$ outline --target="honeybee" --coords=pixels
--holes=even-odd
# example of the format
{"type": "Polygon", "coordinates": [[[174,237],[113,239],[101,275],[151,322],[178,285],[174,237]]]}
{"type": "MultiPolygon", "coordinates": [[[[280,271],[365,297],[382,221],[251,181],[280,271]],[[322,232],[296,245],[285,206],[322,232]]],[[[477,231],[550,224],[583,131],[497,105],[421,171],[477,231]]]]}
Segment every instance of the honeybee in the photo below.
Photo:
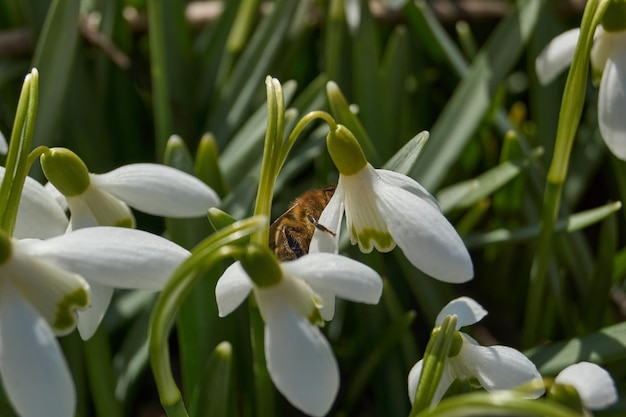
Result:
{"type": "Polygon", "coordinates": [[[311,239],[316,229],[335,235],[333,231],[318,223],[318,219],[335,192],[336,185],[331,185],[324,188],[307,191],[295,199],[288,210],[274,221],[270,227],[270,237],[269,246],[275,253],[278,259],[282,261],[296,259],[308,253],[311,239]]]}

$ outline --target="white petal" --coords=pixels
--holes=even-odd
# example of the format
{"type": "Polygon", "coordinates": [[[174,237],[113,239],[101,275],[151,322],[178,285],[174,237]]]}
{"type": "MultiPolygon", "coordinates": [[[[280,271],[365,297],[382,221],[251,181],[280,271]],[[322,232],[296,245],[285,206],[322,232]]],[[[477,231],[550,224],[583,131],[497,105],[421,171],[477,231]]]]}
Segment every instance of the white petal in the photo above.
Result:
{"type": "MultiPolygon", "coordinates": [[[[386,223],[385,214],[380,211],[377,201],[380,197],[377,193],[375,185],[384,181],[371,165],[367,164],[362,170],[351,176],[340,175],[339,184],[343,183],[345,199],[344,200],[347,230],[350,234],[352,245],[358,242],[360,251],[368,254],[374,248],[382,252],[387,252],[395,248],[395,243],[391,236],[386,223]]],[[[406,192],[385,182],[385,185],[396,190],[406,192]]]]}
{"type": "MultiPolygon", "coordinates": [[[[485,347],[473,344],[464,334],[464,343],[458,358],[455,364],[465,369],[466,377],[474,376],[487,391],[511,389],[535,379],[542,378],[535,365],[525,356],[520,352],[510,347],[502,346],[485,347]]],[[[543,394],[543,390],[537,392],[531,397],[536,398],[543,394]]]]}
{"type": "Polygon", "coordinates": [[[361,263],[344,256],[326,253],[314,253],[302,257],[290,262],[281,263],[281,267],[285,274],[303,279],[309,283],[314,290],[318,289],[336,294],[337,296],[348,300],[372,304],[377,304],[382,293],[382,279],[373,269],[361,263]]]}
{"type": "MultiPolygon", "coordinates": [[[[450,374],[450,370],[449,366],[445,366],[441,376],[441,378],[432,399],[431,405],[437,404],[441,400],[453,381],[453,379],[450,374]]],[[[411,404],[414,402],[417,389],[423,366],[423,360],[420,360],[414,365],[409,374],[408,379],[408,391],[411,404]]]]}
{"type": "Polygon", "coordinates": [[[304,318],[287,306],[283,299],[273,296],[281,293],[261,290],[257,292],[257,300],[265,321],[265,350],[268,372],[277,389],[283,394],[290,403],[307,414],[315,416],[324,416],[329,410],[337,394],[339,386],[339,375],[338,366],[329,344],[318,328],[312,325],[304,318]]]}
{"type": "Polygon", "coordinates": [[[473,278],[473,265],[466,247],[454,228],[440,211],[436,209],[427,201],[403,189],[392,186],[383,181],[375,181],[374,190],[378,197],[376,201],[385,218],[390,233],[409,261],[419,269],[431,276],[444,282],[461,283],[473,278]]]}
{"type": "Polygon", "coordinates": [[[315,292],[319,299],[322,304],[317,307],[324,321],[329,321],[333,319],[335,310],[335,294],[331,291],[325,291],[318,288],[314,288],[315,292]]]}
{"type": "Polygon", "coordinates": [[[219,316],[223,317],[229,314],[237,308],[248,296],[252,288],[252,282],[239,261],[229,266],[218,280],[215,289],[216,301],[218,306],[219,316]]]}
{"type": "Polygon", "coordinates": [[[71,213],[71,229],[75,230],[87,227],[102,226],[113,226],[134,227],[135,223],[134,217],[129,207],[123,202],[106,191],[92,183],[82,195],[65,198],[71,213]]]}
{"type": "Polygon", "coordinates": [[[4,135],[0,130],[0,154],[2,155],[6,155],[8,151],[8,144],[4,135]]]}
{"type": "Polygon", "coordinates": [[[434,209],[440,210],[439,204],[435,198],[420,184],[412,178],[394,171],[382,169],[376,169],[376,173],[386,182],[394,186],[404,189],[421,198],[432,205],[434,209]]]}
{"type": "Polygon", "coordinates": [[[331,199],[323,211],[317,222],[336,234],[334,236],[326,231],[323,231],[316,228],[312,237],[309,248],[309,253],[323,252],[338,253],[339,237],[344,210],[344,192],[342,183],[340,181],[331,199]]]}
{"type": "MultiPolygon", "coordinates": [[[[15,228],[13,236],[17,238],[38,238],[42,239],[62,234],[64,233],[68,223],[68,218],[63,210],[43,187],[40,183],[30,177],[26,177],[19,205],[15,228]]],[[[0,182],[4,178],[5,172],[5,168],[0,166],[0,182]]]]}
{"type": "Polygon", "coordinates": [[[621,47],[616,48],[607,63],[603,73],[599,91],[598,115],[600,132],[606,144],[613,154],[620,159],[626,160],[626,44],[621,47]]]}
{"type": "Polygon", "coordinates": [[[197,178],[179,170],[167,166],[155,164],[133,164],[123,166],[108,173],[98,175],[92,174],[92,180],[101,187],[136,209],[152,215],[172,217],[196,217],[205,216],[208,209],[220,205],[220,200],[216,193],[209,187],[197,178]]]}
{"type": "Polygon", "coordinates": [[[176,244],[159,236],[138,230],[118,227],[92,227],[76,230],[67,234],[30,245],[29,250],[32,254],[43,257],[68,270],[76,272],[91,281],[117,288],[155,290],[160,290],[173,271],[189,256],[189,252],[176,244]]]}
{"type": "Polygon", "coordinates": [[[65,198],[52,183],[48,182],[44,184],[44,187],[45,191],[51,195],[54,199],[61,207],[64,211],[68,209],[67,203],[65,198]]]}
{"type": "Polygon", "coordinates": [[[76,309],[83,309],[88,306],[90,290],[88,284],[80,275],[63,269],[39,257],[29,255],[30,248],[42,241],[30,240],[28,242],[18,241],[13,241],[13,249],[12,256],[0,266],[0,270],[3,278],[10,279],[18,293],[30,303],[58,334],[65,334],[74,329],[76,322],[76,309]]]}
{"type": "Polygon", "coordinates": [[[110,303],[114,290],[112,287],[105,286],[94,282],[90,282],[91,295],[90,299],[91,303],[88,309],[82,311],[78,311],[78,320],[77,327],[81,337],[83,340],[87,340],[93,336],[106,312],[110,303]]]}
{"type": "Polygon", "coordinates": [[[468,297],[460,297],[453,300],[446,305],[437,316],[436,325],[441,325],[441,324],[447,315],[456,315],[458,319],[456,328],[459,329],[465,326],[474,324],[478,322],[488,314],[484,308],[474,300],[468,297]]]}
{"type": "Polygon", "coordinates": [[[411,404],[415,403],[414,402],[416,393],[423,366],[423,359],[417,362],[412,368],[409,373],[408,378],[408,393],[411,404]]]}
{"type": "Polygon", "coordinates": [[[74,385],[58,342],[45,320],[39,317],[33,308],[5,283],[0,288],[0,376],[8,398],[21,417],[69,417],[74,415],[76,402],[74,385]]]}
{"type": "Polygon", "coordinates": [[[566,384],[575,387],[579,394],[585,408],[592,410],[599,410],[608,407],[617,401],[618,397],[614,381],[608,372],[599,366],[595,364],[587,362],[582,362],[569,366],[559,373],[555,379],[555,383],[562,384],[566,384]]]}
{"type": "Polygon", "coordinates": [[[615,45],[614,40],[617,40],[619,45],[620,37],[619,32],[605,32],[601,25],[598,25],[594,34],[594,42],[591,49],[590,55],[590,59],[592,70],[592,76],[601,75],[610,56],[615,45]]]}
{"type": "Polygon", "coordinates": [[[545,47],[537,58],[535,64],[536,72],[540,83],[545,85],[553,80],[571,64],[574,53],[580,32],[580,28],[575,28],[567,31],[557,36],[545,47]]]}

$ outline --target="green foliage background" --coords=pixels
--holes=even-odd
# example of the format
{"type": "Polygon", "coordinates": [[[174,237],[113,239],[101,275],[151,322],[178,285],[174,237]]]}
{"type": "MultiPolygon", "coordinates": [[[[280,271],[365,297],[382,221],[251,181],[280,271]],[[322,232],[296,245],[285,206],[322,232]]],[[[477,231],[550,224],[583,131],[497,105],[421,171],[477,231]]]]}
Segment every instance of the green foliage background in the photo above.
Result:
{"type": "MultiPolygon", "coordinates": [[[[397,12],[363,5],[360,28],[352,34],[345,23],[342,1],[237,0],[205,2],[209,17],[190,14],[193,4],[179,0],[0,0],[0,38],[19,37],[0,45],[0,131],[9,138],[23,76],[34,66],[40,72],[40,100],[33,145],[64,146],[73,149],[94,172],[104,172],[128,162],[163,161],[198,175],[223,195],[223,209],[238,219],[251,215],[260,165],[266,113],[264,79],[268,74],[282,81],[290,114],[288,129],[306,112],[325,108],[357,135],[374,167],[381,167],[422,130],[431,131],[429,140],[416,162],[401,167],[433,193],[470,248],[475,267],[474,281],[454,287],[426,277],[409,264],[398,249],[388,254],[363,255],[347,246],[346,253],[374,267],[386,280],[384,295],[378,307],[339,303],[337,317],[324,328],[340,363],[342,386],[332,416],[406,416],[410,411],[405,379],[411,366],[420,358],[438,311],[455,296],[470,295],[491,313],[472,333],[482,344],[504,344],[524,349],[546,377],[579,360],[592,360],[609,369],[623,393],[626,367],[625,285],[624,210],[610,202],[623,201],[626,190],[626,164],[610,155],[600,137],[596,120],[597,90],[590,85],[564,191],[538,335],[530,341],[522,339],[530,265],[535,252],[546,174],[553,148],[565,76],[547,87],[539,86],[534,71],[534,58],[553,36],[579,24],[582,11],[566,2],[531,0],[482,2],[503,11],[489,16],[434,14],[431,2],[416,0],[397,12]],[[329,109],[325,87],[332,79],[346,98],[346,107],[329,109]],[[206,147],[196,155],[202,137],[214,139],[219,151],[219,175],[206,147]],[[165,152],[168,138],[175,133],[184,140],[165,152]],[[356,104],[357,114],[348,111],[347,103],[356,104]]],[[[186,400],[200,416],[254,416],[249,326],[245,308],[222,320],[217,317],[212,284],[222,271],[210,270],[182,308],[171,348],[186,400]],[[224,345],[211,357],[215,347],[226,339],[232,345],[232,357],[224,345]]],[[[84,345],[75,334],[61,339],[79,389],[79,416],[158,416],[160,406],[147,364],[147,325],[154,294],[120,291],[97,337],[84,345]]],[[[273,211],[277,217],[302,191],[336,182],[337,174],[323,146],[328,127],[319,124],[297,142],[278,180],[273,211]]],[[[206,220],[173,221],[138,215],[139,228],[166,234],[189,249],[212,231],[206,220]]],[[[275,396],[278,416],[300,415],[279,394],[275,396]]],[[[598,416],[624,415],[626,405],[623,401],[598,416]]],[[[36,166],[30,175],[43,179],[36,166]]],[[[12,414],[5,404],[0,416],[12,414]]]]}

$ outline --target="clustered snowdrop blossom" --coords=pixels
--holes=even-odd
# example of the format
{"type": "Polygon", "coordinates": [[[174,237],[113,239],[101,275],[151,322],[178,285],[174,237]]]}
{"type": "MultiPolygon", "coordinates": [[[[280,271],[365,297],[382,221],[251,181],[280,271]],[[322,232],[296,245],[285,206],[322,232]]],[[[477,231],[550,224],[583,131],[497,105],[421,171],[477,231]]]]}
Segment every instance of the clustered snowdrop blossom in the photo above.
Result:
{"type": "MultiPolygon", "coordinates": [[[[439,280],[452,283],[464,283],[473,278],[473,265],[469,254],[460,236],[442,213],[435,199],[424,187],[408,176],[384,169],[374,169],[367,161],[355,138],[349,130],[340,125],[330,132],[327,139],[328,150],[340,174],[335,192],[319,219],[319,223],[331,230],[339,232],[344,211],[352,244],[358,243],[361,252],[369,253],[374,248],[382,252],[388,252],[398,245],[410,262],[423,272],[439,280]]],[[[311,242],[310,252],[338,252],[339,233],[334,235],[316,229],[311,242]]]]}
{"type": "Polygon", "coordinates": [[[119,226],[134,227],[135,221],[129,206],[151,215],[177,218],[205,216],[209,208],[220,205],[220,199],[212,189],[195,177],[174,168],[158,164],[144,163],[126,165],[104,174],[91,174],[81,159],[70,150],[63,148],[53,148],[41,156],[41,163],[44,173],[52,185],[64,196],[71,213],[70,224],[72,229],[95,226],[119,226]]]}
{"type": "Polygon", "coordinates": [[[618,398],[617,390],[614,381],[608,372],[599,366],[595,364],[587,362],[580,362],[569,366],[562,370],[555,378],[554,383],[560,385],[568,385],[575,388],[581,400],[583,407],[589,410],[600,410],[608,407],[616,402],[618,398]]]}
{"type": "MultiPolygon", "coordinates": [[[[134,164],[126,165],[104,174],[91,174],[81,159],[70,150],[63,148],[53,148],[42,155],[41,160],[43,170],[47,177],[64,198],[71,212],[70,223],[70,230],[96,226],[121,226],[134,227],[135,221],[129,205],[152,215],[172,217],[196,217],[206,215],[208,208],[219,205],[220,200],[214,191],[197,178],[171,167],[155,164],[134,164]]],[[[78,313],[80,317],[78,327],[81,337],[86,340],[92,336],[106,312],[114,292],[114,286],[100,282],[90,282],[92,295],[91,308],[78,313]]],[[[126,285],[118,288],[158,289],[162,283],[156,282],[135,287],[126,285]]]]}
{"type": "Polygon", "coordinates": [[[245,260],[231,265],[220,278],[216,286],[216,297],[220,318],[228,315],[253,292],[265,325],[265,355],[269,374],[277,389],[296,407],[306,413],[315,416],[325,415],[331,407],[339,389],[339,369],[330,345],[317,326],[323,323],[324,314],[319,310],[328,302],[333,303],[336,296],[349,300],[371,304],[378,302],[382,292],[382,280],[374,270],[358,262],[342,256],[328,253],[309,254],[296,260],[278,263],[269,251],[262,256],[265,262],[261,268],[256,264],[247,265],[245,260]]]}
{"type": "MultiPolygon", "coordinates": [[[[590,58],[594,79],[601,75],[598,99],[598,122],[601,135],[607,146],[614,155],[622,160],[626,160],[626,118],[623,113],[626,106],[626,85],[623,80],[626,75],[626,30],[608,30],[600,24],[596,30],[590,58]]],[[[540,54],[536,61],[536,70],[539,81],[543,84],[547,84],[571,64],[580,33],[580,28],[567,31],[553,39],[540,54]]]]}
{"type": "MultiPolygon", "coordinates": [[[[541,376],[533,363],[520,352],[512,348],[504,346],[483,347],[467,334],[459,332],[463,343],[457,354],[447,359],[440,381],[433,397],[433,404],[438,403],[452,383],[458,379],[462,380],[472,378],[476,378],[484,389],[491,391],[506,389],[511,389],[535,379],[541,379],[541,376]]],[[[436,320],[436,326],[441,325],[447,315],[456,315],[458,319],[456,327],[457,331],[462,327],[476,323],[482,319],[487,313],[477,302],[468,297],[460,297],[447,304],[441,311],[436,320]]],[[[423,360],[419,360],[412,368],[408,377],[408,393],[410,400],[414,401],[423,366],[423,360]]],[[[533,392],[533,397],[538,397],[544,393],[540,392],[533,392]]]]}
{"type": "Polygon", "coordinates": [[[123,287],[143,287],[160,288],[171,273],[190,253],[172,242],[146,232],[126,228],[96,227],[79,230],[45,240],[31,239],[13,239],[0,232],[0,379],[11,403],[21,417],[68,417],[74,415],[76,400],[74,385],[65,360],[55,336],[69,333],[76,325],[76,312],[90,305],[90,286],[88,281],[123,287]]]}

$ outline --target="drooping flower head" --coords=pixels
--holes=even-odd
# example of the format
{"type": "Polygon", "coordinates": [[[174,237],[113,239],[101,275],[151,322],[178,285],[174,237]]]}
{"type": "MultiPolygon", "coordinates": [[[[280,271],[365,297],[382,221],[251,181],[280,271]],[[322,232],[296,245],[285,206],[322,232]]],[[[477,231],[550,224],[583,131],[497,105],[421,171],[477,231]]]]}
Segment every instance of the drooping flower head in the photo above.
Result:
{"type": "MultiPolygon", "coordinates": [[[[590,59],[592,70],[592,77],[595,82],[599,81],[598,108],[598,118],[600,133],[609,150],[618,158],[626,161],[626,118],[623,113],[626,106],[626,30],[623,17],[626,12],[626,5],[622,2],[611,2],[605,14],[602,24],[596,28],[590,59]]],[[[580,34],[580,28],[567,31],[553,39],[540,54],[536,61],[536,72],[539,80],[543,85],[550,82],[571,64],[580,34]]]]}
{"type": "Polygon", "coordinates": [[[592,410],[600,410],[608,407],[616,402],[618,398],[617,390],[614,382],[610,374],[598,365],[588,362],[580,362],[569,366],[564,369],[557,375],[551,388],[548,392],[549,397],[555,399],[566,397],[567,404],[579,402],[585,409],[592,410]],[[564,395],[562,387],[572,387],[575,391],[575,393],[568,392],[564,395]]]}
{"type": "Polygon", "coordinates": [[[349,300],[373,304],[377,303],[382,292],[382,282],[380,276],[370,268],[348,258],[328,253],[309,254],[298,259],[278,264],[268,249],[258,247],[250,251],[250,256],[230,266],[220,278],[216,286],[216,296],[220,317],[228,315],[244,301],[252,290],[265,324],[265,355],[269,374],[277,389],[296,407],[306,413],[315,416],[325,415],[333,404],[339,387],[339,370],[330,345],[317,326],[323,323],[324,314],[320,311],[328,300],[333,304],[335,296],[349,300]]]}
{"type": "Polygon", "coordinates": [[[55,335],[68,334],[76,325],[76,314],[90,306],[90,283],[126,288],[133,287],[159,289],[173,270],[189,253],[173,243],[149,233],[126,228],[96,227],[83,229],[45,240],[29,239],[12,239],[0,232],[0,377],[9,400],[21,417],[68,417],[74,415],[76,399],[73,381],[55,335]]]}
{"type": "MultiPolygon", "coordinates": [[[[438,403],[452,383],[457,379],[462,380],[476,378],[482,387],[488,391],[511,389],[535,379],[542,377],[533,363],[520,352],[512,348],[504,346],[494,346],[488,347],[480,346],[472,337],[459,331],[461,346],[457,346],[446,361],[444,370],[433,398],[433,404],[438,403]]],[[[468,297],[460,297],[447,304],[441,311],[436,320],[436,325],[440,325],[447,315],[457,315],[457,331],[462,327],[476,323],[486,316],[487,312],[475,301],[468,297]]],[[[419,360],[412,368],[408,377],[408,393],[412,403],[414,399],[423,368],[423,360],[419,360]]],[[[543,391],[533,393],[533,397],[539,397],[543,391]]]]}
{"type": "Polygon", "coordinates": [[[41,156],[41,165],[46,177],[65,198],[71,214],[70,220],[72,229],[96,226],[117,226],[134,227],[135,221],[129,206],[152,215],[177,218],[205,216],[208,208],[221,204],[219,198],[213,190],[197,178],[176,169],[163,165],[146,163],[126,165],[104,174],[91,174],[82,160],[73,152],[64,148],[53,148],[41,156]]]}
{"type": "MultiPolygon", "coordinates": [[[[147,213],[159,216],[178,217],[191,217],[204,216],[209,208],[219,204],[219,199],[213,190],[196,178],[173,168],[156,164],[133,164],[124,166],[105,174],[91,174],[81,159],[73,152],[64,148],[53,148],[41,156],[42,167],[47,177],[64,199],[71,213],[70,222],[70,230],[96,226],[115,226],[134,227],[135,221],[129,205],[147,213]]],[[[82,338],[87,339],[92,336],[102,319],[110,303],[115,288],[160,289],[164,281],[156,279],[153,283],[138,281],[138,286],[127,284],[117,285],[107,282],[89,282],[92,294],[91,305],[89,309],[78,313],[80,317],[78,328],[82,338]]]]}
{"type": "MultiPolygon", "coordinates": [[[[331,130],[327,138],[327,147],[332,158],[339,171],[339,180],[334,194],[319,220],[328,229],[339,232],[344,212],[352,244],[357,244],[362,252],[369,253],[374,248],[382,252],[388,252],[398,245],[410,262],[419,269],[431,276],[442,281],[456,283],[466,282],[473,277],[473,265],[466,247],[454,228],[441,212],[435,199],[421,185],[411,178],[389,170],[375,169],[368,163],[361,148],[351,132],[341,124],[335,129],[331,130]]],[[[316,230],[311,243],[311,251],[337,252],[339,233],[334,235],[316,230]]]]}

